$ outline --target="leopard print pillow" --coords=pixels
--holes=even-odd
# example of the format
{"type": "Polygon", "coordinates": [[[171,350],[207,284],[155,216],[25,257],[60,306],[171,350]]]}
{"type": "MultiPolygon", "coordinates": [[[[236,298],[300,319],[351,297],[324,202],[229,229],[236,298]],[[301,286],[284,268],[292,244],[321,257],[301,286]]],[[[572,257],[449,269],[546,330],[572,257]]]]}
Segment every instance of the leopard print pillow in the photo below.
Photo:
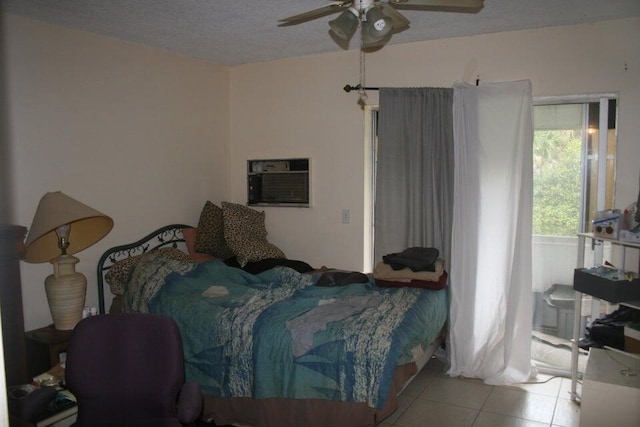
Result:
{"type": "Polygon", "coordinates": [[[265,223],[265,213],[239,204],[226,202],[222,202],[223,219],[225,240],[235,255],[240,266],[244,266],[249,262],[254,262],[270,258],[286,258],[285,254],[278,248],[274,245],[268,242],[266,238],[267,234],[265,223]]]}
{"type": "Polygon", "coordinates": [[[105,275],[105,282],[108,284],[113,295],[124,295],[126,290],[130,275],[133,270],[139,263],[147,258],[158,256],[164,258],[171,259],[188,263],[192,262],[190,256],[177,248],[165,248],[155,249],[139,255],[129,257],[116,262],[109,269],[105,275]]]}
{"type": "Polygon", "coordinates": [[[228,246],[225,240],[223,222],[222,209],[211,202],[207,201],[201,212],[196,234],[195,249],[196,252],[209,254],[219,258],[224,259],[231,257],[233,253],[228,246]]]}
{"type": "Polygon", "coordinates": [[[250,262],[256,262],[268,259],[286,259],[285,255],[279,248],[265,240],[249,239],[251,240],[245,240],[235,247],[235,253],[237,260],[241,267],[245,266],[250,262]]]}
{"type": "Polygon", "coordinates": [[[129,273],[138,261],[141,255],[138,255],[121,260],[112,265],[105,276],[105,281],[110,287],[112,294],[117,295],[124,295],[124,294],[129,273]]]}

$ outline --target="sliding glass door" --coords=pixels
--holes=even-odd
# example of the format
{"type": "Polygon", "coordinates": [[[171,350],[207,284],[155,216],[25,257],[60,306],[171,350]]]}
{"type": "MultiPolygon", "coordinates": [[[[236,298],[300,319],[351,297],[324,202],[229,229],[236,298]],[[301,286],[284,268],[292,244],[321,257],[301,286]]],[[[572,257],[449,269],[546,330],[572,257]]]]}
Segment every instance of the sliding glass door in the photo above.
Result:
{"type": "MultiPolygon", "coordinates": [[[[560,374],[570,371],[570,340],[573,331],[574,301],[572,282],[577,259],[577,233],[590,231],[590,225],[597,211],[613,208],[613,192],[615,169],[616,135],[616,100],[612,94],[594,97],[538,99],[534,108],[534,141],[533,288],[535,303],[533,323],[532,359],[541,370],[560,374]]],[[[591,319],[591,300],[585,297],[580,318],[582,334],[591,319]]],[[[586,259],[591,261],[601,255],[588,249],[586,259]]],[[[608,309],[595,305],[596,312],[608,309]]]]}

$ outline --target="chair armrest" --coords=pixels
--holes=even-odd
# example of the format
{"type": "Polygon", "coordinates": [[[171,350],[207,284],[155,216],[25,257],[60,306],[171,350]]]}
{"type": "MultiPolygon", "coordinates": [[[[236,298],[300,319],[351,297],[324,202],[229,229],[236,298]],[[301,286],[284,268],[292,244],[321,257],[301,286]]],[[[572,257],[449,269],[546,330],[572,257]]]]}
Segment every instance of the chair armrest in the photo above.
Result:
{"type": "Polygon", "coordinates": [[[46,409],[50,401],[56,396],[57,392],[56,387],[40,387],[21,397],[13,397],[11,393],[9,394],[8,405],[9,410],[13,416],[23,421],[32,422],[37,415],[45,409],[46,409]]]}
{"type": "Polygon", "coordinates": [[[177,410],[177,417],[182,424],[189,424],[195,421],[201,413],[203,404],[203,396],[198,384],[194,382],[186,382],[182,387],[178,399],[176,408],[177,410]]]}

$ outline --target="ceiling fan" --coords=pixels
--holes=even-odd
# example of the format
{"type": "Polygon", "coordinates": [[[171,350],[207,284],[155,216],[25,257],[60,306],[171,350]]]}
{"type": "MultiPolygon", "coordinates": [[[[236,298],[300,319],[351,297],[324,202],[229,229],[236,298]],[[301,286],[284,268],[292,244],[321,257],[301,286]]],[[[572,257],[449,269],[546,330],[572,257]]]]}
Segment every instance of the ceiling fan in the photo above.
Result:
{"type": "Polygon", "coordinates": [[[396,9],[476,13],[482,9],[484,0],[389,0],[385,1],[377,0],[347,0],[343,1],[334,1],[325,6],[279,20],[279,27],[295,25],[342,11],[340,15],[329,22],[331,34],[348,43],[360,26],[362,47],[386,43],[392,34],[406,30],[410,24],[409,20],[400,13],[396,9]]]}

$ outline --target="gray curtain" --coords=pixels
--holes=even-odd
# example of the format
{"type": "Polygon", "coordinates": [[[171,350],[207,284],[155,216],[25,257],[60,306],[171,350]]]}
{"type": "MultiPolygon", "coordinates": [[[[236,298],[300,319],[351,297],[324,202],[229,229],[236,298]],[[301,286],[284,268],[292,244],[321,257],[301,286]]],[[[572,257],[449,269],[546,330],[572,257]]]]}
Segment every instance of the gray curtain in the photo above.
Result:
{"type": "Polygon", "coordinates": [[[378,139],[374,227],[374,263],[381,261],[383,255],[417,246],[437,248],[447,264],[450,259],[453,192],[453,88],[381,88],[379,96],[378,139]]]}

